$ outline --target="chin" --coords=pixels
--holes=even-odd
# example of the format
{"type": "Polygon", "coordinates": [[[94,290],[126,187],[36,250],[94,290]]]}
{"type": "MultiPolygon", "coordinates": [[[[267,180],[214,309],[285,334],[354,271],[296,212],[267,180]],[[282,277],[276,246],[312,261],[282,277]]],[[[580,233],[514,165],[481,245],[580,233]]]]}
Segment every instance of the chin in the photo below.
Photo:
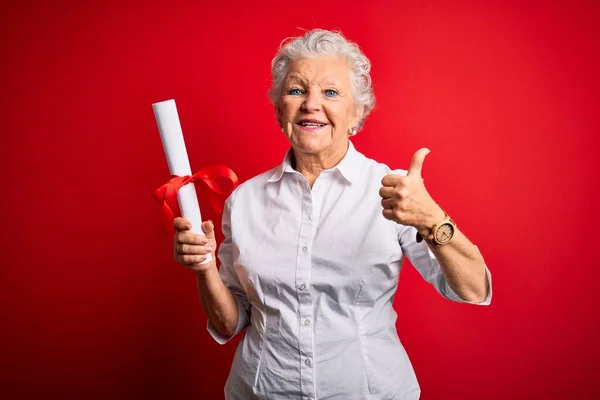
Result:
{"type": "Polygon", "coordinates": [[[300,150],[307,153],[319,153],[328,147],[329,143],[324,143],[317,138],[302,138],[296,142],[296,147],[300,150]]]}

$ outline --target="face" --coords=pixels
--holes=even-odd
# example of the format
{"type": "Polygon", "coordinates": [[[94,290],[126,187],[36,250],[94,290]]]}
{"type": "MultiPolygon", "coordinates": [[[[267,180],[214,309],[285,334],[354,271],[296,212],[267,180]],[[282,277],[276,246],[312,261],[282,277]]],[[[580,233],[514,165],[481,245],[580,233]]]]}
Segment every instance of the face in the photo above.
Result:
{"type": "Polygon", "coordinates": [[[312,59],[301,59],[290,63],[283,87],[280,104],[279,114],[282,127],[294,149],[302,153],[323,156],[344,152],[346,151],[349,131],[357,125],[362,115],[362,108],[355,105],[352,97],[349,78],[351,69],[345,59],[337,57],[320,57],[312,59]]]}

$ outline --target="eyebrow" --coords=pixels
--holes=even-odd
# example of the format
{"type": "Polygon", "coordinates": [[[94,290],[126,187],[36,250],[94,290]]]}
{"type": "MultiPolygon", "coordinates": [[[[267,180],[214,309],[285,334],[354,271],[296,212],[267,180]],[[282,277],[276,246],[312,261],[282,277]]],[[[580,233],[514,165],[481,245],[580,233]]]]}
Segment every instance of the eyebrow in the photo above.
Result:
{"type": "Polygon", "coordinates": [[[336,86],[336,87],[341,86],[338,81],[330,79],[331,78],[327,78],[323,80],[323,84],[327,85],[336,86]]]}
{"type": "MultiPolygon", "coordinates": [[[[306,85],[307,83],[306,79],[302,78],[300,75],[296,75],[293,73],[288,76],[287,83],[289,83],[293,81],[298,81],[303,84],[306,85]]],[[[328,77],[326,77],[322,82],[323,85],[329,85],[331,86],[338,87],[342,86],[339,82],[328,77]]]]}
{"type": "Polygon", "coordinates": [[[288,83],[291,81],[299,81],[303,84],[305,84],[307,83],[306,79],[305,79],[298,75],[290,74],[288,77],[287,81],[288,83]]]}

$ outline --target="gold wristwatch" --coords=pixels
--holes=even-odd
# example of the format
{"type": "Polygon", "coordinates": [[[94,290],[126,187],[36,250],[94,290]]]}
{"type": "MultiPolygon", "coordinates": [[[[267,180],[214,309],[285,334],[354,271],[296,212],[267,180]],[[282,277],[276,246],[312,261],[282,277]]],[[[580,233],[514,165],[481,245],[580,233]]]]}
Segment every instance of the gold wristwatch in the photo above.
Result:
{"type": "Polygon", "coordinates": [[[417,232],[416,239],[418,243],[425,239],[437,247],[441,246],[450,242],[454,235],[456,230],[456,225],[452,219],[445,213],[445,217],[442,221],[436,224],[431,228],[429,236],[424,238],[421,234],[417,232]]]}

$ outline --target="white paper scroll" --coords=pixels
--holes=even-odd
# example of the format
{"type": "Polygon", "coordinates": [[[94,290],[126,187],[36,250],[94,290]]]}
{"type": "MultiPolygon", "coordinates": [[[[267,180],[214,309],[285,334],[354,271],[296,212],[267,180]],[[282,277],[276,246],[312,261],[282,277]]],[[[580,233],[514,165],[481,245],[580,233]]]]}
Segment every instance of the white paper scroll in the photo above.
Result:
{"type": "MultiPolygon", "coordinates": [[[[192,174],[186,149],[181,126],[175,102],[176,101],[172,99],[152,104],[153,108],[171,175],[183,176],[192,174]]],[[[182,216],[191,222],[191,232],[205,236],[201,226],[202,221],[200,209],[195,188],[192,182],[180,188],[177,197],[182,216]]],[[[209,262],[213,259],[210,253],[207,257],[201,264],[209,262]]]]}

